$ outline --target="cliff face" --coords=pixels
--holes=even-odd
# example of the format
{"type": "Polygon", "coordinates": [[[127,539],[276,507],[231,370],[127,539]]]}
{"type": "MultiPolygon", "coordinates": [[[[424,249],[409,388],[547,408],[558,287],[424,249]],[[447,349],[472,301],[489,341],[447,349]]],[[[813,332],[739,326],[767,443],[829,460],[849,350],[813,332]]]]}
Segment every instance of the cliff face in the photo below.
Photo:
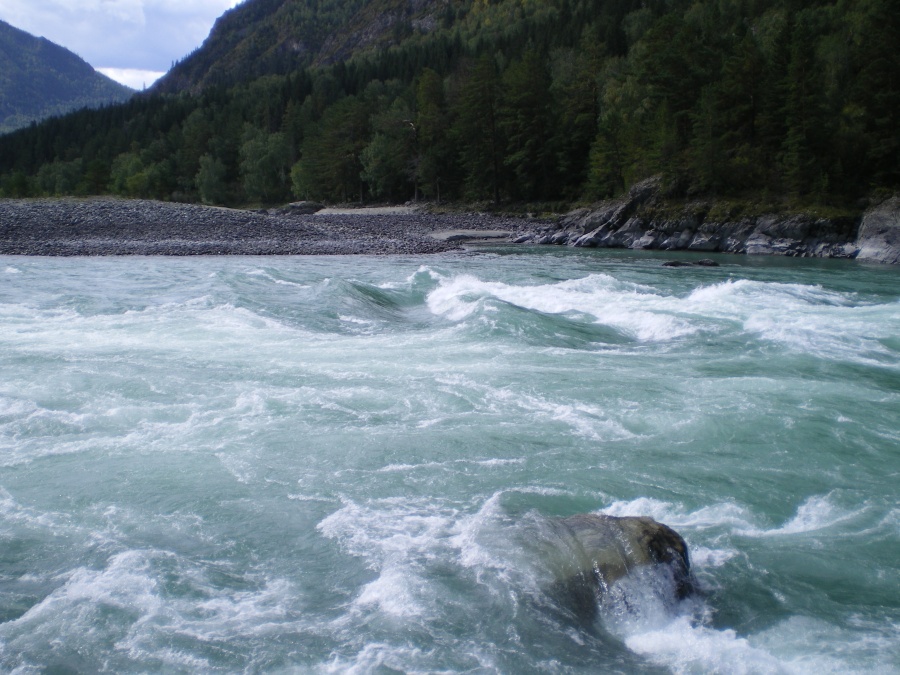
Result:
{"type": "Polygon", "coordinates": [[[715,203],[689,204],[680,209],[660,208],[657,203],[658,183],[652,180],[635,185],[627,196],[569,213],[558,223],[538,233],[530,239],[534,243],[593,247],[721,252],[752,255],[767,254],[801,257],[853,258],[875,262],[900,263],[900,198],[895,198],[857,217],[818,218],[807,214],[766,214],[751,216],[731,217],[719,215],[715,203]]]}

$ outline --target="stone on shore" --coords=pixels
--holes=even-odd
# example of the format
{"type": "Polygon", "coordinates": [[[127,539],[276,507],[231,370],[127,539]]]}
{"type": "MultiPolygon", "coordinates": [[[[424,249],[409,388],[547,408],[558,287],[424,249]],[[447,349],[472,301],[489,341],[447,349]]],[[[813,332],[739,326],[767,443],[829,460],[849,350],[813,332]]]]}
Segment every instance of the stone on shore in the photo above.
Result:
{"type": "Polygon", "coordinates": [[[477,214],[431,214],[412,206],[364,209],[317,209],[318,204],[300,203],[271,211],[259,212],[189,204],[101,197],[81,199],[0,200],[0,254],[75,256],[86,255],[213,255],[428,254],[460,249],[457,237],[433,238],[434,232],[464,231],[466,240],[519,236],[534,229],[534,223],[525,219],[477,214]]]}
{"type": "Polygon", "coordinates": [[[660,179],[649,179],[633,186],[625,196],[573,211],[560,219],[555,225],[537,233],[530,241],[537,244],[565,244],[577,247],[626,248],[637,250],[678,250],[795,257],[852,258],[873,262],[900,263],[900,196],[864,213],[822,218],[810,213],[769,213],[730,216],[732,206],[711,200],[700,200],[677,205],[662,198],[660,179]]]}
{"type": "Polygon", "coordinates": [[[857,244],[859,248],[857,259],[862,261],[895,264],[900,263],[900,197],[894,197],[864,214],[860,228],[857,244]]]}
{"type": "Polygon", "coordinates": [[[429,236],[437,240],[446,242],[457,241],[478,241],[504,239],[509,239],[511,232],[508,230],[457,230],[459,229],[431,233],[429,236]]]}
{"type": "Polygon", "coordinates": [[[288,204],[284,206],[269,210],[268,213],[274,215],[308,215],[316,213],[325,208],[323,204],[311,201],[301,201],[288,204]]]}

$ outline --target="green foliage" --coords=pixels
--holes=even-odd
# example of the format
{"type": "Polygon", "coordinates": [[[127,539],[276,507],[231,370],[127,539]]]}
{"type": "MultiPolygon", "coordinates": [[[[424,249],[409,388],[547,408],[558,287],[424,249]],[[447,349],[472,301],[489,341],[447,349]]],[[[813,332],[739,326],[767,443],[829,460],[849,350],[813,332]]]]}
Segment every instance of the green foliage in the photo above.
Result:
{"type": "Polygon", "coordinates": [[[81,159],[76,159],[70,162],[57,161],[42,165],[36,174],[35,181],[38,193],[42,196],[60,196],[76,194],[83,172],[81,159]]]}
{"type": "Polygon", "coordinates": [[[528,201],[547,199],[557,193],[556,168],[556,154],[554,150],[554,131],[556,124],[550,97],[551,78],[545,59],[535,51],[529,49],[520,60],[514,61],[507,67],[502,80],[498,122],[505,144],[503,164],[511,173],[508,192],[513,198],[528,201]]]}
{"type": "Polygon", "coordinates": [[[452,137],[459,154],[459,161],[465,176],[465,197],[474,200],[493,198],[495,202],[500,200],[502,153],[498,113],[500,81],[494,59],[485,53],[464,77],[452,113],[456,119],[452,131],[452,137]]]}
{"type": "Polygon", "coordinates": [[[242,177],[244,193],[249,201],[255,203],[274,203],[287,201],[289,195],[290,187],[291,151],[284,133],[267,134],[250,125],[244,131],[244,141],[240,150],[240,172],[242,177]]]}
{"type": "Polygon", "coordinates": [[[200,158],[198,171],[196,177],[196,184],[202,203],[209,205],[223,204],[227,202],[228,196],[226,177],[226,168],[223,162],[216,157],[206,154],[200,158]]]}
{"type": "Polygon", "coordinates": [[[319,1],[257,0],[244,3],[221,19],[207,44],[177,67],[159,90],[98,111],[79,111],[0,138],[0,187],[5,195],[111,193],[222,204],[279,202],[295,197],[331,201],[418,198],[538,202],[609,197],[650,176],[661,176],[669,196],[789,196],[793,203],[849,204],[868,193],[900,189],[900,81],[898,15],[887,0],[841,0],[835,4],[736,0],[462,0],[451,5],[428,0],[412,5],[394,0],[319,1]]]}
{"type": "Polygon", "coordinates": [[[16,171],[11,174],[0,178],[0,194],[5,197],[12,198],[26,198],[34,195],[33,183],[25,173],[21,171],[16,171]]]}
{"type": "Polygon", "coordinates": [[[410,188],[416,182],[417,137],[414,114],[402,98],[396,100],[389,109],[373,117],[374,136],[362,151],[360,158],[362,166],[361,178],[368,184],[373,197],[395,201],[401,201],[409,194],[410,188]]]}
{"type": "Polygon", "coordinates": [[[361,154],[369,141],[369,112],[364,101],[356,97],[344,97],[329,107],[316,127],[310,130],[303,145],[302,157],[291,173],[294,195],[303,199],[312,198],[343,202],[356,198],[363,199],[365,187],[361,177],[361,154]]]}
{"type": "Polygon", "coordinates": [[[415,128],[416,138],[415,176],[418,186],[427,197],[440,201],[442,186],[445,190],[455,172],[454,161],[455,154],[449,136],[450,119],[442,80],[436,71],[426,67],[419,79],[416,89],[416,103],[417,111],[415,128]]]}

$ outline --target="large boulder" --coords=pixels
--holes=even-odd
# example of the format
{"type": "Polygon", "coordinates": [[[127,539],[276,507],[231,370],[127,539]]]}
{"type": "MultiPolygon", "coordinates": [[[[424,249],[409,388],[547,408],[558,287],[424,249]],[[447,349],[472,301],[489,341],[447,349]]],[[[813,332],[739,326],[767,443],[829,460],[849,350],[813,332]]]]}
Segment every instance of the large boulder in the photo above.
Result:
{"type": "Polygon", "coordinates": [[[557,581],[555,591],[576,614],[589,618],[594,616],[608,594],[623,578],[649,572],[657,573],[656,577],[673,602],[682,599],[693,593],[695,586],[691,572],[687,545],[679,534],[667,526],[647,517],[618,517],[599,514],[580,514],[555,521],[554,526],[559,543],[559,556],[554,564],[557,581]]]}
{"type": "Polygon", "coordinates": [[[290,203],[285,205],[268,211],[270,215],[309,215],[317,213],[323,209],[324,205],[318,202],[310,201],[301,201],[290,203]]]}
{"type": "Polygon", "coordinates": [[[856,244],[859,249],[857,259],[863,261],[896,264],[900,263],[900,197],[893,198],[866,212],[863,217],[860,227],[856,244]]]}

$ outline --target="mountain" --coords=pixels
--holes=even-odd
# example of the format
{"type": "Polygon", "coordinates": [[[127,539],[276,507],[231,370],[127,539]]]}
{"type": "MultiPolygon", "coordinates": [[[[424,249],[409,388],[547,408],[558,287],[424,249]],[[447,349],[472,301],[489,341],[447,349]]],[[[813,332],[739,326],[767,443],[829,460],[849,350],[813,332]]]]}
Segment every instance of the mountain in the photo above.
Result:
{"type": "Polygon", "coordinates": [[[53,115],[60,115],[73,110],[86,107],[95,108],[105,104],[125,101],[135,92],[99,73],[77,55],[43,38],[37,38],[0,20],[0,134],[7,133],[53,115]]]}
{"type": "Polygon", "coordinates": [[[163,93],[186,91],[197,92],[210,85],[231,85],[269,74],[282,74],[305,67],[327,66],[372,49],[396,44],[414,32],[429,33],[446,21],[452,21],[456,11],[449,0],[316,0],[310,3],[293,0],[248,0],[225,13],[216,23],[204,44],[176,65],[154,85],[154,90],[163,93]]]}

